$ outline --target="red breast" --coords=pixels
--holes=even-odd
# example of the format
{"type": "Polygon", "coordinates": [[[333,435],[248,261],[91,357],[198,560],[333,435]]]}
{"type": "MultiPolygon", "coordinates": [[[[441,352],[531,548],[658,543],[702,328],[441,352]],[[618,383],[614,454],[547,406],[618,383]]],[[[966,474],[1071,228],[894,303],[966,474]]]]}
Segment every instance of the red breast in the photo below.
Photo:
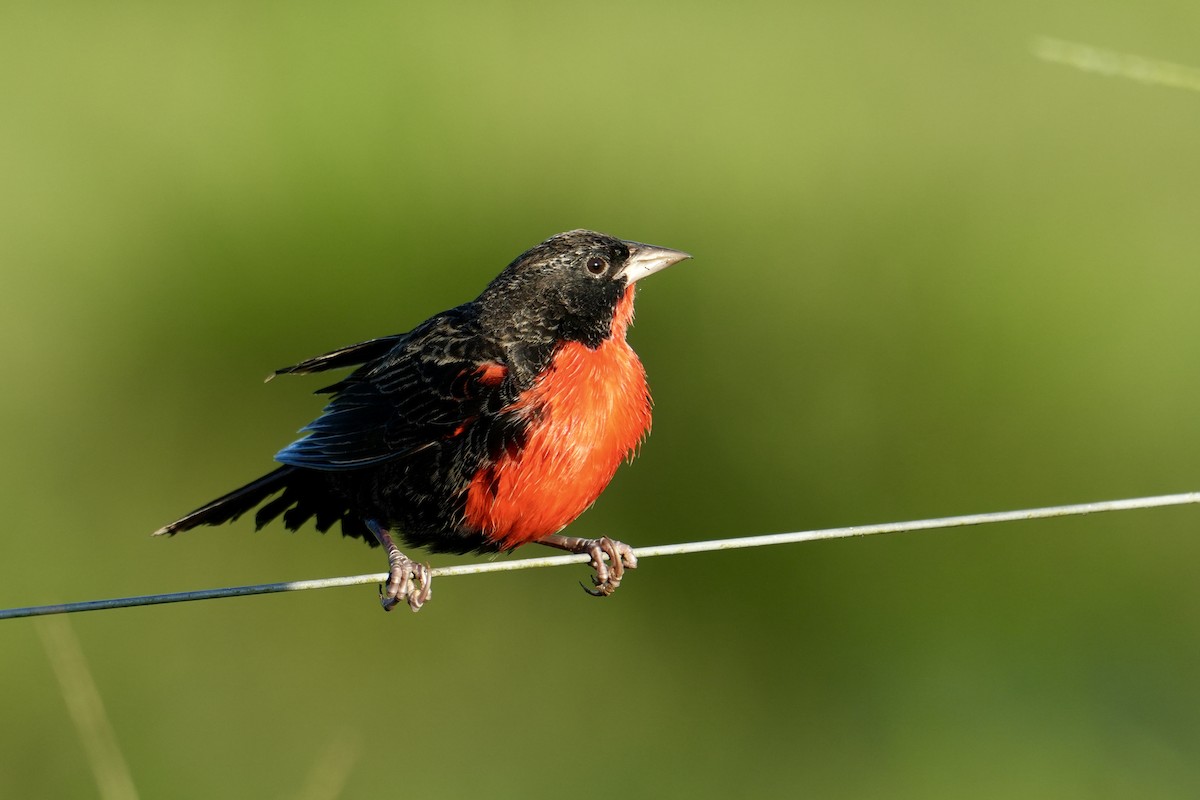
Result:
{"type": "Polygon", "coordinates": [[[466,523],[506,550],[561,530],[591,505],[607,485],[622,461],[633,456],[651,426],[651,400],[643,366],[625,338],[633,313],[634,285],[630,285],[616,307],[611,335],[595,350],[575,341],[562,344],[544,374],[508,411],[527,415],[530,422],[523,448],[503,454],[495,465],[476,474],[468,490],[465,514],[466,523]]]}

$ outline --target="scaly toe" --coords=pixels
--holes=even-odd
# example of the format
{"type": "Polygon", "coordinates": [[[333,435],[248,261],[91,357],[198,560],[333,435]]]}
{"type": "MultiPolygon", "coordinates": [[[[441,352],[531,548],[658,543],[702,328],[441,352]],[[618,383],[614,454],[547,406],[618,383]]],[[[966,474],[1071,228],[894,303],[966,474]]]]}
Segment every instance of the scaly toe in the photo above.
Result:
{"type": "Polygon", "coordinates": [[[607,537],[602,537],[599,541],[599,546],[608,557],[608,563],[609,571],[611,576],[610,581],[614,586],[619,584],[624,574],[624,565],[622,557],[618,550],[618,544],[607,537]]]}
{"type": "Polygon", "coordinates": [[[428,564],[421,564],[413,563],[411,575],[414,581],[420,584],[420,588],[411,587],[408,596],[408,602],[413,612],[417,612],[432,596],[431,584],[432,578],[431,569],[428,564]]]}

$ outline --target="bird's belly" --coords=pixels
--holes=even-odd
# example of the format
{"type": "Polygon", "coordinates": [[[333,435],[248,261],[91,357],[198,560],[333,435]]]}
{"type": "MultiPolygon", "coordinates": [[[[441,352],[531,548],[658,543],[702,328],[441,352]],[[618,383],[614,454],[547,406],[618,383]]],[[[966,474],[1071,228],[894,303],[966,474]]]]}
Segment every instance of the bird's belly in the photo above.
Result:
{"type": "Polygon", "coordinates": [[[505,550],[561,530],[589,507],[610,481],[621,461],[632,456],[650,426],[650,399],[642,365],[623,337],[613,337],[594,350],[574,342],[561,347],[550,370],[508,412],[525,415],[528,421],[523,446],[507,451],[492,465],[476,474],[469,485],[465,510],[465,524],[505,550]]]}

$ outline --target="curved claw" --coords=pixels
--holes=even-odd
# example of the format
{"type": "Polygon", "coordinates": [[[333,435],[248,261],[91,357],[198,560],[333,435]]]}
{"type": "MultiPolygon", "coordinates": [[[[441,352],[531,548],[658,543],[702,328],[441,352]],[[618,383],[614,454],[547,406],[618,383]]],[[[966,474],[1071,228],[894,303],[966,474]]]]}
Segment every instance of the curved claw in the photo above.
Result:
{"type": "MultiPolygon", "coordinates": [[[[607,596],[595,588],[589,587],[580,580],[579,585],[584,592],[590,595],[596,597],[607,596]]],[[[592,579],[594,583],[596,580],[595,576],[592,579]]]]}

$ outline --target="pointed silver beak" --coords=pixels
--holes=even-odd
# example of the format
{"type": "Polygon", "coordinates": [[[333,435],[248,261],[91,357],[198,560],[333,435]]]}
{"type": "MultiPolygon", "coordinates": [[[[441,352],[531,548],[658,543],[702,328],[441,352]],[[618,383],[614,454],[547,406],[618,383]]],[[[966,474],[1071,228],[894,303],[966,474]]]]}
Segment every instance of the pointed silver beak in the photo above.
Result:
{"type": "Polygon", "coordinates": [[[623,269],[620,274],[626,277],[628,284],[632,284],[645,277],[681,261],[693,257],[689,254],[684,252],[626,240],[624,244],[630,248],[630,255],[623,269]]]}

